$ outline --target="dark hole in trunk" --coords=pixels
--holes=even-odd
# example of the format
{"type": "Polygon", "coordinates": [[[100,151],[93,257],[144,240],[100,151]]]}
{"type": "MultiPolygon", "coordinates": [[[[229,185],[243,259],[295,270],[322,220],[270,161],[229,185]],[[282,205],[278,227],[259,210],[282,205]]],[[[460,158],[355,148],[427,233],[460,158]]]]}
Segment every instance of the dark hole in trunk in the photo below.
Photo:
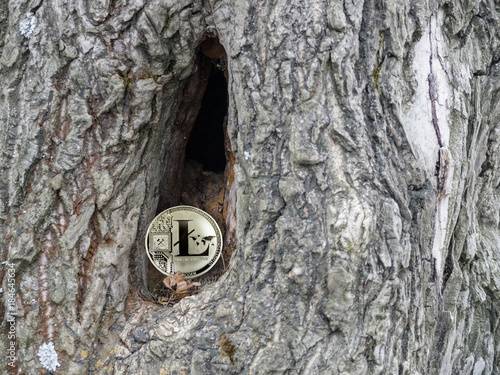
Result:
{"type": "MultiPolygon", "coordinates": [[[[235,241],[235,213],[234,191],[231,195],[231,187],[234,179],[233,174],[234,159],[227,133],[228,93],[226,64],[227,60],[224,48],[213,36],[205,36],[200,45],[196,66],[192,74],[187,80],[180,101],[165,160],[165,167],[159,191],[158,213],[170,207],[182,204],[193,206],[202,209],[213,217],[221,229],[224,239],[223,253],[220,260],[211,270],[201,277],[194,280],[201,282],[202,286],[216,281],[228,267],[235,241]]],[[[165,299],[165,290],[162,281],[166,277],[149,264],[148,288],[156,299],[165,299]]],[[[169,304],[177,302],[167,294],[169,304]]]]}
{"type": "Polygon", "coordinates": [[[185,156],[186,160],[192,160],[201,163],[205,171],[211,171],[217,173],[224,173],[226,166],[226,158],[224,130],[224,121],[227,114],[227,83],[223,71],[214,67],[209,77],[207,87],[201,103],[201,107],[192,130],[186,147],[185,156]]]}

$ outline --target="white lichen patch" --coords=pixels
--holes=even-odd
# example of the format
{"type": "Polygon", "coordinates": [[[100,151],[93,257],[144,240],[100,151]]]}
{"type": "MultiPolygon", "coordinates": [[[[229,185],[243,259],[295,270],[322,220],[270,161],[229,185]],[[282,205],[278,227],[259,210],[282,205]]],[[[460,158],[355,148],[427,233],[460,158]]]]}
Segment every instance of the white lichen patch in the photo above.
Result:
{"type": "Polygon", "coordinates": [[[439,146],[435,130],[432,123],[431,106],[428,78],[431,72],[429,62],[431,51],[431,47],[429,39],[429,26],[423,30],[423,34],[420,40],[415,46],[415,55],[413,63],[413,67],[414,75],[417,85],[414,98],[410,108],[404,117],[403,125],[414,154],[423,164],[430,176],[434,174],[436,165],[438,158],[439,146]]]}
{"type": "Polygon", "coordinates": [[[26,18],[24,20],[20,22],[19,26],[19,30],[21,34],[22,35],[26,38],[29,39],[37,24],[37,20],[34,14],[30,12],[26,14],[26,18]]]}
{"type": "Polygon", "coordinates": [[[450,142],[450,106],[452,95],[442,57],[448,54],[441,29],[443,13],[439,11],[437,15],[433,16],[423,32],[421,39],[415,46],[415,57],[413,63],[415,78],[417,85],[413,101],[404,118],[403,125],[415,155],[425,167],[429,176],[434,176],[437,168],[444,177],[443,181],[436,181],[436,185],[441,185],[437,205],[432,254],[436,261],[436,270],[440,276],[443,271],[443,251],[445,247],[447,235],[446,231],[448,219],[448,195],[450,191],[453,173],[453,161],[449,152],[450,142]],[[440,155],[445,153],[449,156],[446,164],[440,155]]]}
{"type": "Polygon", "coordinates": [[[430,21],[430,38],[432,39],[433,59],[433,66],[432,71],[435,81],[435,87],[437,99],[435,108],[443,147],[449,147],[450,141],[450,106],[452,102],[452,89],[448,79],[446,68],[444,64],[444,58],[449,55],[448,48],[444,43],[445,37],[442,32],[442,28],[444,15],[444,11],[439,11],[430,21]]]}
{"type": "Polygon", "coordinates": [[[58,356],[55,350],[53,342],[43,343],[40,347],[37,354],[41,363],[44,368],[50,371],[54,372],[58,366],[60,366],[58,360],[58,356]]]}
{"type": "Polygon", "coordinates": [[[447,56],[444,43],[444,37],[441,30],[442,20],[444,16],[442,12],[438,12],[436,16],[431,18],[430,25],[430,36],[432,39],[434,62],[432,66],[436,89],[437,101],[435,106],[436,116],[443,147],[439,150],[440,174],[444,174],[444,181],[441,182],[443,191],[439,192],[435,220],[435,230],[433,243],[432,254],[436,261],[436,270],[441,278],[444,266],[443,261],[443,254],[446,246],[448,235],[447,231],[449,208],[449,198],[454,170],[454,165],[452,156],[449,150],[450,142],[450,117],[448,105],[451,97],[451,93],[446,72],[439,56],[447,56]]]}

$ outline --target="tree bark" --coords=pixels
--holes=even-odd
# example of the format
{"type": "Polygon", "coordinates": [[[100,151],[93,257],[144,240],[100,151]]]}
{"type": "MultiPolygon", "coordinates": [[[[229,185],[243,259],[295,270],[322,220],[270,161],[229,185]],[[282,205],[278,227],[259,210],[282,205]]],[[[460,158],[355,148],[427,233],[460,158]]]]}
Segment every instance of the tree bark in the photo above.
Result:
{"type": "Polygon", "coordinates": [[[42,343],[54,343],[59,373],[70,374],[483,374],[500,374],[500,171],[499,122],[500,64],[498,5],[491,2],[428,1],[216,0],[5,0],[0,5],[0,185],[1,257],[10,263],[0,266],[4,299],[1,353],[9,351],[9,266],[15,270],[15,344],[17,358],[13,367],[3,354],[0,364],[13,372],[32,374],[48,371],[38,355],[42,343]],[[187,90],[205,86],[188,77],[196,77],[200,43],[206,34],[217,36],[227,55],[228,99],[227,135],[234,158],[234,179],[225,203],[235,209],[225,223],[235,228],[235,247],[228,272],[218,281],[168,309],[147,299],[148,263],[144,248],[145,231],[157,212],[159,199],[174,205],[168,194],[184,159],[172,154],[171,137],[177,136],[176,119],[191,117],[178,112],[187,90]]]}

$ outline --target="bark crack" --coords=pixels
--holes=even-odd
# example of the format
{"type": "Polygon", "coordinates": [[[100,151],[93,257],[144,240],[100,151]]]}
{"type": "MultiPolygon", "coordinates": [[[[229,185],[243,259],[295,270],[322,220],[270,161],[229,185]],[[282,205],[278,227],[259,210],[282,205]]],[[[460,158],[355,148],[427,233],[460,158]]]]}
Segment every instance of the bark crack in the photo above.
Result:
{"type": "Polygon", "coordinates": [[[430,49],[429,64],[430,72],[428,76],[429,94],[431,105],[431,110],[432,122],[436,135],[439,146],[438,159],[436,166],[435,176],[437,176],[438,191],[441,197],[446,190],[446,182],[448,178],[450,162],[450,157],[448,149],[444,146],[438,120],[437,111],[437,105],[441,105],[439,102],[437,79],[433,69],[433,59],[434,55],[432,37],[432,16],[429,22],[429,41],[430,49]]]}
{"type": "Polygon", "coordinates": [[[432,121],[436,134],[438,142],[440,149],[443,145],[437,117],[436,104],[437,102],[439,105],[438,98],[438,90],[437,85],[436,78],[433,71],[433,55],[432,32],[432,28],[431,21],[429,21],[429,33],[430,53],[429,60],[430,72],[428,76],[429,91],[429,95],[431,103],[432,121]]]}

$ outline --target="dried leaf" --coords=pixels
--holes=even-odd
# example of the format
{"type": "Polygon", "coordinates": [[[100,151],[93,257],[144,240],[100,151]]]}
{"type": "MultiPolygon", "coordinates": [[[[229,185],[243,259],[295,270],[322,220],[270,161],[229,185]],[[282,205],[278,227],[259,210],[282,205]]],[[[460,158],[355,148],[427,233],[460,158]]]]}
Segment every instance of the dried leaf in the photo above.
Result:
{"type": "Polygon", "coordinates": [[[182,276],[180,272],[178,272],[172,276],[168,276],[162,281],[171,294],[177,297],[182,298],[188,296],[192,294],[196,291],[196,287],[199,287],[201,284],[198,282],[192,282],[191,280],[187,280],[182,276]]]}
{"type": "Polygon", "coordinates": [[[159,297],[158,300],[159,303],[164,305],[168,305],[171,299],[171,297],[169,297],[161,296],[163,297],[159,297]]]}

